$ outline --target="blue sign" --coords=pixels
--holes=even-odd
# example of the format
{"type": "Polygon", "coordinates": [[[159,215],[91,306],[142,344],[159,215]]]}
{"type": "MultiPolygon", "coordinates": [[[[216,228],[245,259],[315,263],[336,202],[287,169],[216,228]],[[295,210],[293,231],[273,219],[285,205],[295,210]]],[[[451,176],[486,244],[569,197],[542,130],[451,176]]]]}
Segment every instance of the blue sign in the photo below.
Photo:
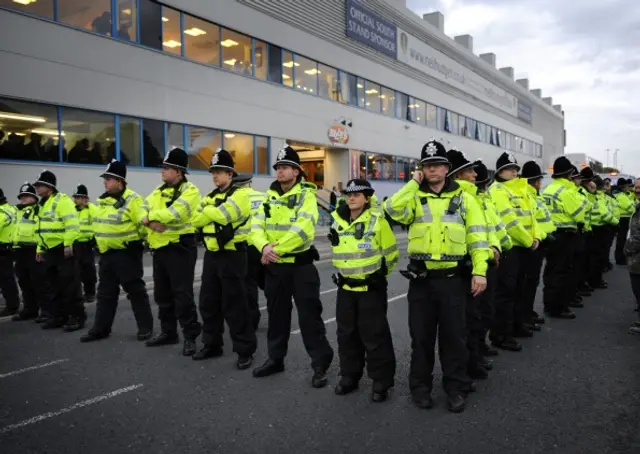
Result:
{"type": "Polygon", "coordinates": [[[358,0],[347,0],[346,5],[346,35],[356,40],[393,58],[397,58],[397,27],[392,23],[371,12],[358,0]]]}
{"type": "Polygon", "coordinates": [[[532,124],[532,106],[519,100],[518,101],[518,118],[524,121],[529,124],[532,124]]]}

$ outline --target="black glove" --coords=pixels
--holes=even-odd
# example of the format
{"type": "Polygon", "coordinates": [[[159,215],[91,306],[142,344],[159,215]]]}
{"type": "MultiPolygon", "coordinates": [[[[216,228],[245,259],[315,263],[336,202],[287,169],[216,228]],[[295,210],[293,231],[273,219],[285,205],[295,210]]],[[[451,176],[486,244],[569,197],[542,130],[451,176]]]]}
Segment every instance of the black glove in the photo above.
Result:
{"type": "Polygon", "coordinates": [[[331,229],[329,234],[327,236],[328,239],[332,245],[333,246],[338,246],[339,244],[339,236],[336,230],[335,229],[331,229]]]}

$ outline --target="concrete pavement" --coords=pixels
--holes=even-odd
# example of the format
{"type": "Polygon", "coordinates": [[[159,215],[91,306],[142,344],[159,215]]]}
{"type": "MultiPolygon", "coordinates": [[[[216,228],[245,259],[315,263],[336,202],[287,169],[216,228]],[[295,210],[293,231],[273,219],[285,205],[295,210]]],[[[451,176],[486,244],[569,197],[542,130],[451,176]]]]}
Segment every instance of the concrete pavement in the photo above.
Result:
{"type": "MultiPolygon", "coordinates": [[[[295,452],[336,453],[409,453],[440,452],[463,453],[639,453],[640,445],[640,338],[627,334],[627,328],[634,315],[628,277],[623,269],[607,273],[610,288],[586,299],[586,308],[577,310],[579,319],[571,321],[548,320],[540,333],[525,341],[522,353],[501,352],[488,381],[478,383],[478,392],[471,395],[467,411],[459,416],[448,413],[440,386],[435,387],[436,407],[431,411],[419,410],[410,403],[407,382],[410,342],[407,326],[406,280],[395,271],[389,280],[389,315],[398,363],[396,386],[390,401],[373,405],[369,400],[370,382],[364,379],[360,391],[345,397],[334,396],[332,389],[337,380],[337,358],[332,366],[330,387],[320,390],[311,389],[309,364],[294,317],[286,373],[263,379],[254,379],[249,371],[237,371],[227,338],[224,357],[199,364],[180,356],[180,346],[149,349],[134,340],[135,324],[125,299],[120,308],[111,338],[87,345],[78,342],[81,333],[44,332],[32,323],[0,322],[0,445],[6,453],[203,453],[282,453],[295,452]]],[[[327,262],[318,265],[322,281],[324,313],[330,341],[335,348],[335,291],[330,281],[331,267],[327,262]]],[[[266,319],[261,324],[256,365],[265,359],[266,319]]],[[[88,306],[92,318],[94,306],[88,306]]]]}

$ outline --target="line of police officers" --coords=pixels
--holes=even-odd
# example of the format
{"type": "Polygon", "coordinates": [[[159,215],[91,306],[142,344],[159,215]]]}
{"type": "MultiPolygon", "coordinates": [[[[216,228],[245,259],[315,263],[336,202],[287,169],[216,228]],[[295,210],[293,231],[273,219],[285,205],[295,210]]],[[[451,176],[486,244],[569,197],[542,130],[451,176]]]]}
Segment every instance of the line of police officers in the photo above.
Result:
{"type": "MultiPolygon", "coordinates": [[[[46,328],[82,329],[86,319],[84,303],[98,297],[94,323],[80,341],[89,342],[109,337],[113,325],[121,286],[128,295],[138,327],[137,339],[152,347],[179,343],[178,323],[184,336],[183,354],[198,361],[223,355],[224,321],[228,326],[238,369],[250,368],[257,346],[256,331],[259,323],[258,288],[265,290],[269,319],[267,335],[268,359],[252,373],[259,378],[284,371],[291,328],[292,303],[296,304],[304,346],[311,359],[312,387],[324,388],[334,353],[327,340],[322,314],[319,274],[313,262],[320,258],[313,244],[319,214],[315,186],[305,181],[298,154],[288,146],[276,155],[276,179],[265,194],[250,188],[251,178],[237,175],[231,153],[218,149],[209,166],[215,189],[204,197],[187,178],[187,154],[179,148],[168,153],[162,165],[162,184],[145,199],[127,187],[126,166],[114,159],[103,173],[105,192],[91,205],[85,187],[80,185],[71,198],[57,191],[55,174],[44,170],[34,183],[21,186],[18,206],[12,207],[0,196],[0,282],[7,306],[2,315],[14,315],[14,321],[34,319],[46,328]],[[160,332],[153,337],[153,316],[143,276],[143,254],[146,244],[153,254],[154,298],[158,306],[160,332]],[[193,289],[198,232],[206,247],[199,300],[200,324],[193,289]],[[21,312],[13,272],[13,259],[24,303],[21,312]],[[94,260],[94,248],[101,256],[97,281],[94,260]],[[202,333],[202,347],[198,350],[195,339],[202,333]]],[[[468,393],[475,390],[474,380],[487,378],[492,366],[487,357],[498,355],[496,348],[520,352],[519,338],[532,337],[545,320],[533,308],[544,259],[544,310],[550,318],[575,319],[571,307],[583,307],[582,298],[607,285],[603,278],[613,240],[617,233],[616,259],[618,263],[635,202],[627,181],[621,178],[614,193],[607,191],[606,183],[587,167],[580,172],[563,156],[554,161],[553,182],[541,192],[543,173],[535,161],[528,162],[521,168],[510,153],[500,155],[493,184],[483,162],[468,160],[464,153],[431,140],[421,149],[421,166],[410,182],[380,206],[368,181],[355,179],[347,183],[344,198],[333,213],[330,234],[337,292],[336,313],[340,377],[334,393],[344,395],[357,390],[365,368],[373,382],[371,400],[384,402],[394,384],[396,361],[387,315],[387,278],[398,265],[399,251],[387,217],[408,227],[408,267],[399,272],[408,279],[409,328],[412,344],[409,384],[413,402],[420,408],[431,408],[436,337],[449,411],[464,411],[468,393]]]]}

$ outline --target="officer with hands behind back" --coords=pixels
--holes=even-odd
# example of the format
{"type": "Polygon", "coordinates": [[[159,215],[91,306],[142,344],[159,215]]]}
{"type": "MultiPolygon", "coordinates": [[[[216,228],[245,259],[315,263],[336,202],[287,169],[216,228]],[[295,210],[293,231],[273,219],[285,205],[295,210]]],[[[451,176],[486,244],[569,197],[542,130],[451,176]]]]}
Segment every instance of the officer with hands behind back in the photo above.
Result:
{"type": "Polygon", "coordinates": [[[433,407],[432,395],[435,340],[439,337],[444,389],[448,396],[448,409],[453,412],[461,412],[465,409],[470,380],[467,374],[468,353],[466,343],[465,311],[469,291],[475,297],[485,290],[489,251],[486,222],[481,208],[476,200],[468,194],[454,181],[446,177],[451,167],[444,146],[434,139],[423,146],[421,157],[422,170],[414,172],[413,179],[385,202],[385,209],[394,220],[409,225],[408,248],[410,263],[407,271],[401,273],[410,279],[408,295],[409,309],[409,326],[412,343],[412,350],[409,383],[414,403],[421,408],[433,407]],[[467,264],[470,255],[471,271],[467,264]]]}

